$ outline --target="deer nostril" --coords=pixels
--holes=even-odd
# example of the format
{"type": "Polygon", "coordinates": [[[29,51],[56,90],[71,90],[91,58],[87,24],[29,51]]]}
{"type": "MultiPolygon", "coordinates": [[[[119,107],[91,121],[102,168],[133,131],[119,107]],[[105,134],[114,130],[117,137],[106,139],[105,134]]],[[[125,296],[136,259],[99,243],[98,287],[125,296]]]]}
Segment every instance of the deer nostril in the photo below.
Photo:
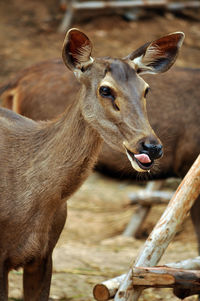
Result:
{"type": "Polygon", "coordinates": [[[161,157],[163,153],[162,147],[163,148],[161,144],[154,144],[142,142],[142,146],[141,153],[145,153],[149,155],[150,159],[157,159],[161,157]]]}

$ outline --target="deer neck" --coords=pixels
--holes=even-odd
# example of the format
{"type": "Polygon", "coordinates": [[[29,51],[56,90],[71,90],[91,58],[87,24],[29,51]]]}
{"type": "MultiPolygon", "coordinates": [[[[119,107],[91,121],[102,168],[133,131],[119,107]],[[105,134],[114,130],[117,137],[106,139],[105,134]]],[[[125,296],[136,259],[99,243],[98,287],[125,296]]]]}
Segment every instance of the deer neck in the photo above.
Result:
{"type": "MultiPolygon", "coordinates": [[[[72,106],[57,119],[40,125],[43,127],[39,131],[37,139],[43,140],[44,144],[40,151],[37,153],[38,162],[42,162],[41,158],[45,158],[44,177],[48,177],[49,181],[49,194],[53,195],[53,193],[59,194],[61,199],[67,199],[72,193],[76,191],[87,177],[95,163],[99,153],[102,140],[99,135],[84,119],[81,111],[80,102],[78,102],[72,106]]],[[[42,167],[39,167],[42,171],[42,167]]]]}

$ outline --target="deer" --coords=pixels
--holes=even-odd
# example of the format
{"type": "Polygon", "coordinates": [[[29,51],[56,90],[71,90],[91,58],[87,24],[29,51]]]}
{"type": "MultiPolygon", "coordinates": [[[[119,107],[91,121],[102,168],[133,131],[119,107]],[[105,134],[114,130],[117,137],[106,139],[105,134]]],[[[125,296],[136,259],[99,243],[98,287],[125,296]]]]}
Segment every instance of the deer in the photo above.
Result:
{"type": "MultiPolygon", "coordinates": [[[[148,116],[151,126],[160,138],[164,147],[165,153],[153,167],[147,177],[153,179],[164,179],[170,177],[176,177],[183,178],[200,152],[200,104],[199,100],[200,90],[200,69],[196,69],[179,67],[175,67],[154,79],[153,74],[144,74],[143,77],[148,83],[150,87],[147,91],[147,108],[148,116]]],[[[72,104],[80,88],[80,83],[69,69],[68,73],[61,59],[54,59],[43,62],[41,62],[22,71],[17,76],[0,87],[0,96],[3,106],[27,117],[37,120],[44,120],[51,119],[60,114],[72,104]]],[[[109,144],[104,141],[96,164],[96,168],[105,173],[122,178],[123,177],[134,179],[138,178],[138,172],[132,168],[127,155],[117,150],[112,149],[109,144]]],[[[200,201],[198,198],[191,210],[191,216],[197,235],[199,254],[200,252],[200,201]]]]}
{"type": "MultiPolygon", "coordinates": [[[[148,82],[150,89],[147,90],[147,108],[148,116],[151,126],[160,138],[164,146],[165,154],[159,161],[159,165],[154,167],[151,171],[151,178],[161,179],[171,177],[184,177],[184,176],[200,152],[200,140],[198,127],[200,126],[199,103],[200,88],[198,84],[200,80],[200,69],[196,69],[179,67],[174,67],[169,71],[154,79],[151,74],[144,74],[143,78],[148,82]]],[[[80,84],[70,70],[67,70],[60,59],[54,59],[43,62],[41,62],[22,71],[15,77],[0,87],[0,99],[3,107],[10,109],[20,114],[35,120],[48,120],[53,118],[60,114],[68,107],[70,107],[77,95],[80,88],[80,84]]],[[[104,142],[97,161],[96,168],[100,170],[115,176],[133,178],[137,178],[137,172],[130,165],[130,161],[126,155],[118,151],[114,150],[104,142]]]]}
{"type": "Polygon", "coordinates": [[[76,98],[81,85],[72,72],[68,68],[67,70],[61,58],[42,62],[21,71],[18,76],[16,76],[11,80],[0,87],[0,94],[1,106],[12,110],[17,113],[32,119],[35,120],[47,120],[52,119],[62,113],[76,98]]]}
{"type": "Polygon", "coordinates": [[[123,58],[92,58],[92,43],[85,33],[72,27],[67,33],[63,45],[62,53],[63,61],[67,68],[73,71],[81,86],[79,95],[63,113],[57,117],[46,121],[35,121],[5,108],[0,108],[0,165],[1,169],[0,182],[0,301],[8,300],[8,274],[11,269],[23,268],[23,292],[25,301],[43,301],[48,300],[52,273],[52,254],[66,220],[67,199],[78,189],[90,173],[97,159],[103,141],[119,152],[126,154],[133,168],[139,172],[145,172],[151,170],[156,162],[163,154],[162,145],[149,123],[146,110],[146,95],[149,89],[148,84],[139,76],[144,73],[152,74],[165,72],[174,64],[185,35],[181,32],[175,32],[148,43],[123,58]]]}

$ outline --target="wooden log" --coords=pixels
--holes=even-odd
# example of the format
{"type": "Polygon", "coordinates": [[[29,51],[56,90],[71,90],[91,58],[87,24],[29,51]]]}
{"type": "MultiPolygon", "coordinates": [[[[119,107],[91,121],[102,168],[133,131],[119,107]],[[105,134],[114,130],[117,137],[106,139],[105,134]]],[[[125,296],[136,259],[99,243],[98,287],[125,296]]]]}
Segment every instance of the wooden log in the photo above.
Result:
{"type": "MultiPolygon", "coordinates": [[[[155,266],[158,262],[163,254],[168,245],[173,238],[177,231],[180,225],[188,214],[191,208],[199,194],[200,178],[200,154],[181,183],[175,193],[162,216],[147,240],[139,254],[133,267],[145,266],[146,267],[151,266],[155,266]]],[[[133,290],[132,283],[133,272],[132,267],[127,274],[121,276],[122,282],[114,300],[117,301],[137,301],[141,293],[141,289],[137,289],[133,290]]],[[[112,287],[112,291],[116,291],[117,287],[112,287]]],[[[108,298],[113,298],[114,296],[110,294],[108,298]]]]}
{"type": "Polygon", "coordinates": [[[122,8],[153,7],[160,7],[173,11],[180,10],[186,8],[199,8],[200,6],[200,5],[199,1],[189,1],[181,3],[182,2],[174,2],[170,3],[169,4],[167,0],[135,0],[134,1],[130,0],[126,0],[110,1],[111,0],[103,1],[85,1],[81,2],[74,0],[70,0],[72,1],[68,1],[67,10],[61,23],[58,29],[59,32],[64,32],[68,29],[72,22],[75,11],[80,10],[90,10],[99,9],[118,8],[122,8]]]}
{"type": "Polygon", "coordinates": [[[125,278],[126,274],[123,274],[123,275],[113,278],[104,282],[98,284],[94,286],[93,291],[93,295],[96,300],[101,301],[107,301],[115,296],[116,293],[120,285],[123,281],[125,278]]]}
{"type": "MultiPolygon", "coordinates": [[[[122,235],[126,237],[130,237],[132,236],[136,237],[141,228],[143,223],[147,216],[151,208],[151,206],[152,205],[148,204],[144,206],[138,205],[138,206],[130,221],[127,226],[122,235]]],[[[160,188],[162,185],[163,181],[153,181],[148,183],[146,188],[147,189],[143,190],[144,194],[148,195],[152,193],[154,191],[160,189],[160,188]]]]}
{"type": "Polygon", "coordinates": [[[133,269],[133,286],[137,287],[141,286],[143,289],[152,287],[161,288],[174,288],[174,294],[178,297],[182,299],[192,295],[200,293],[200,272],[195,270],[189,270],[177,269],[161,266],[159,267],[150,268],[142,267],[133,269]]]}
{"type": "Polygon", "coordinates": [[[83,10],[83,9],[87,10],[94,9],[113,8],[130,8],[135,7],[162,6],[166,5],[166,0],[146,0],[144,4],[144,1],[142,0],[138,0],[130,1],[132,0],[118,1],[111,1],[107,0],[109,1],[88,1],[78,2],[78,1],[73,3],[73,8],[76,10],[83,10]]]}
{"type": "Polygon", "coordinates": [[[74,4],[75,0],[68,0],[67,7],[67,9],[64,16],[62,21],[60,25],[59,24],[58,32],[62,32],[60,33],[67,31],[71,25],[74,15],[75,10],[74,8],[74,4]]]}
{"type": "Polygon", "coordinates": [[[199,8],[200,6],[200,2],[198,1],[184,1],[180,2],[174,2],[168,3],[166,7],[168,7],[166,8],[172,11],[180,10],[186,8],[199,8]]]}
{"type": "MultiPolygon", "coordinates": [[[[169,263],[164,266],[175,268],[177,269],[194,270],[200,270],[200,256],[197,257],[193,259],[189,259],[182,261],[174,263],[169,263]]],[[[198,289],[194,288],[193,289],[186,287],[186,288],[182,285],[183,286],[178,286],[174,288],[174,293],[177,297],[182,299],[186,297],[194,294],[198,294],[200,293],[198,289]]]]}
{"type": "MultiPolygon", "coordinates": [[[[93,294],[96,300],[101,301],[107,301],[113,297],[114,297],[120,285],[125,278],[127,274],[124,274],[120,276],[112,279],[110,279],[99,284],[98,284],[94,287],[93,294]]],[[[168,263],[163,266],[164,269],[166,267],[178,270],[177,269],[186,270],[200,270],[200,256],[194,258],[181,261],[178,262],[168,263]]],[[[133,285],[137,284],[133,282],[133,285]]],[[[146,268],[147,270],[151,268],[146,268]]],[[[139,269],[141,268],[137,268],[135,269],[139,269]]],[[[134,278],[134,274],[133,272],[133,276],[134,278]]]]}
{"type": "Polygon", "coordinates": [[[157,267],[143,267],[133,268],[133,272],[132,285],[135,286],[141,286],[145,288],[155,287],[160,288],[172,288],[177,287],[190,289],[191,291],[200,292],[200,271],[192,270],[176,269],[163,266],[159,266],[157,267]]]}
{"type": "MultiPolygon", "coordinates": [[[[159,261],[170,242],[173,238],[178,230],[180,226],[188,214],[191,208],[199,194],[200,180],[200,154],[179,186],[176,191],[163,214],[145,243],[135,262],[135,267],[144,266],[146,267],[151,266],[155,266],[159,261]]],[[[141,289],[131,289],[132,267],[127,274],[125,279],[121,285],[114,299],[116,301],[137,301],[141,293],[141,289]]]]}
{"type": "Polygon", "coordinates": [[[142,190],[135,193],[133,193],[129,195],[130,199],[130,205],[132,205],[139,204],[144,206],[151,205],[168,204],[174,193],[175,192],[165,191],[150,191],[142,190]]]}
{"type": "Polygon", "coordinates": [[[102,1],[98,0],[100,1],[85,1],[81,2],[77,1],[73,1],[72,9],[77,10],[91,10],[95,9],[114,8],[123,8],[144,7],[161,7],[166,8],[170,10],[178,10],[189,7],[194,7],[192,8],[200,7],[200,5],[199,1],[188,1],[183,3],[177,2],[168,3],[168,1],[166,0],[144,0],[146,1],[140,0],[133,0],[135,1],[130,0],[126,0],[122,1],[123,0],[115,1],[110,0],[106,1],[102,1]]]}
{"type": "Polygon", "coordinates": [[[200,270],[200,256],[198,256],[192,259],[189,259],[173,263],[169,263],[164,265],[164,266],[174,268],[188,270],[200,270]]]}
{"type": "Polygon", "coordinates": [[[143,289],[152,287],[159,288],[174,288],[174,294],[178,297],[182,299],[189,296],[200,293],[200,272],[195,270],[187,270],[170,268],[162,266],[160,267],[149,268],[143,267],[133,269],[133,286],[137,287],[141,286],[143,289]]]}
{"type": "Polygon", "coordinates": [[[145,220],[148,215],[151,208],[151,206],[146,206],[138,205],[136,209],[127,226],[122,234],[123,236],[128,237],[137,237],[138,234],[145,220]]]}

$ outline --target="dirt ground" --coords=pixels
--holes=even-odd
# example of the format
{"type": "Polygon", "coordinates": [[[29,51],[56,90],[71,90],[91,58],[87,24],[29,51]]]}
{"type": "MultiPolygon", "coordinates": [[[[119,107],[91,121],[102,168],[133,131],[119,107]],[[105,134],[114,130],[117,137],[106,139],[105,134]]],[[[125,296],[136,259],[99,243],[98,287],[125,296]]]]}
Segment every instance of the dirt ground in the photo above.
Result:
{"type": "MultiPolygon", "coordinates": [[[[54,271],[51,289],[51,299],[56,300],[64,300],[89,301],[93,300],[92,291],[94,284],[126,272],[132,262],[136,257],[145,241],[145,235],[140,239],[126,238],[121,235],[135,209],[134,207],[126,206],[129,202],[129,193],[144,187],[144,184],[112,179],[95,172],[89,178],[75,195],[68,201],[69,207],[67,222],[54,253],[54,271]]],[[[9,0],[0,1],[0,83],[15,75],[17,71],[42,60],[60,56],[64,34],[58,33],[57,28],[63,14],[59,9],[58,1],[52,0],[41,1],[9,0]]],[[[120,15],[114,14],[105,16],[102,11],[100,16],[92,14],[83,15],[77,12],[73,25],[85,31],[93,42],[95,55],[103,56],[107,55],[124,56],[144,43],[169,32],[182,31],[187,35],[176,65],[191,67],[200,67],[200,24],[198,18],[200,12],[185,11],[185,16],[176,16],[168,12],[163,15],[149,11],[141,14],[142,18],[138,21],[127,22],[120,15]]],[[[197,249],[196,240],[191,221],[189,216],[180,231],[168,248],[163,257],[161,263],[171,262],[197,256],[197,249]]],[[[149,289],[143,292],[140,300],[178,300],[169,289],[149,289]]],[[[19,301],[22,295],[21,281],[23,272],[19,271],[10,272],[10,299],[19,301]]],[[[164,210],[164,206],[158,206],[153,208],[141,230],[148,235],[164,210]]],[[[178,182],[171,180],[167,185],[168,190],[176,186],[178,182]]],[[[196,297],[190,297],[186,300],[196,300],[196,297]]]]}

